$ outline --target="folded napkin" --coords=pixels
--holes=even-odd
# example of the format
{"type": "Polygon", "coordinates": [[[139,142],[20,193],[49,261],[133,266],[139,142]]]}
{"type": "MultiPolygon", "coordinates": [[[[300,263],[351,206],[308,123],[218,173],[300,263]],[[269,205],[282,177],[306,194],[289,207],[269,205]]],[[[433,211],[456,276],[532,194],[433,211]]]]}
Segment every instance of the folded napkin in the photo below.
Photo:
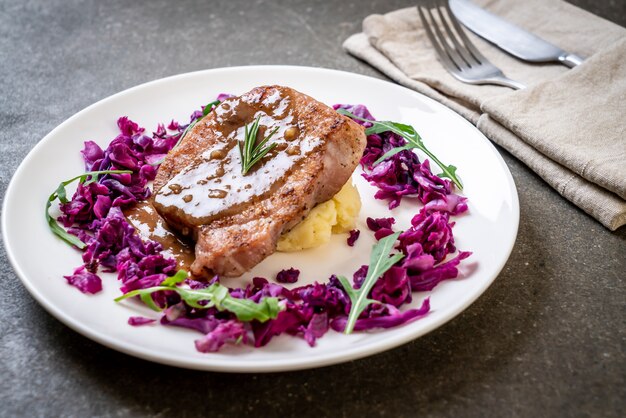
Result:
{"type": "Polygon", "coordinates": [[[415,7],[380,15],[371,15],[363,21],[363,33],[354,35],[345,41],[344,48],[353,55],[369,63],[397,82],[441,102],[474,123],[489,139],[506,149],[526,164],[562,195],[598,220],[612,231],[626,223],[626,29],[584,11],[560,0],[529,0],[522,2],[514,0],[473,0],[479,5],[571,52],[588,58],[583,64],[571,70],[560,64],[531,64],[518,60],[471,33],[466,31],[479,50],[509,77],[528,85],[527,89],[515,91],[505,87],[469,85],[456,80],[441,65],[422,27],[415,7]]]}

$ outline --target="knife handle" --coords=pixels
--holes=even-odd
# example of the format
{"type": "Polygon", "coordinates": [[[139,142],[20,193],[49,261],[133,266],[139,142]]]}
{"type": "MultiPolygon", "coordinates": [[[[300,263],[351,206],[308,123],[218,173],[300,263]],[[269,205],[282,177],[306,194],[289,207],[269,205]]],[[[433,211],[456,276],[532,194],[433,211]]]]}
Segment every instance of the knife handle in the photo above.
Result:
{"type": "Polygon", "coordinates": [[[577,55],[575,54],[565,53],[558,57],[559,62],[569,67],[570,68],[572,68],[581,64],[584,60],[584,59],[577,55]]]}

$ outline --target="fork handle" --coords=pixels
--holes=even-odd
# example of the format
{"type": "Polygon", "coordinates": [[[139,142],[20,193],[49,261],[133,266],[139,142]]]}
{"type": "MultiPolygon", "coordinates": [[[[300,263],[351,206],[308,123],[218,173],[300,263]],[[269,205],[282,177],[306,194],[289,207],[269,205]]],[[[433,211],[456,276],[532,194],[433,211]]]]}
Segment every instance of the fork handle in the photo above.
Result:
{"type": "Polygon", "coordinates": [[[504,86],[509,87],[513,89],[518,90],[526,88],[525,85],[514,80],[508,78],[504,76],[496,76],[484,81],[488,84],[492,84],[504,86]]]}
{"type": "Polygon", "coordinates": [[[558,57],[559,62],[569,67],[570,68],[572,68],[581,64],[584,60],[584,59],[575,54],[573,54],[565,53],[558,57]]]}

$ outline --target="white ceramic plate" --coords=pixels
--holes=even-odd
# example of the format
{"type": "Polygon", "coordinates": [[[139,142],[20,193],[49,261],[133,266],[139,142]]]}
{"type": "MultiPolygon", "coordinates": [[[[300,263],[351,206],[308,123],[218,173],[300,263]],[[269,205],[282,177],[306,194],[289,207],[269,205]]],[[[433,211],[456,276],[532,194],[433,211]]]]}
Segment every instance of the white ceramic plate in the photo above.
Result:
{"type": "MultiPolygon", "coordinates": [[[[385,81],[344,72],[314,68],[279,66],[253,66],[210,70],[180,75],[143,84],[105,99],[76,114],[56,128],[35,146],[16,171],[5,196],[2,222],[3,236],[9,257],[17,273],[28,290],[50,313],[76,331],[106,346],[144,359],[187,368],[234,372],[262,372],[312,368],[368,356],[410,341],[442,325],[460,313],[487,289],[503,267],[513,247],[519,222],[518,199],[512,177],[501,157],[487,139],[466,120],[438,103],[418,93],[385,81]],[[204,354],[196,351],[193,342],[200,335],[191,330],[155,325],[132,327],[126,323],[130,315],[156,316],[154,312],[134,302],[114,303],[113,298],[120,294],[114,275],[103,275],[104,291],[88,297],[66,283],[63,277],[81,263],[80,255],[51,234],[43,217],[45,200],[61,181],[84,171],[79,152],[84,140],[94,140],[103,147],[117,135],[116,119],[125,114],[149,131],[156,129],[157,123],[173,119],[186,121],[193,110],[212,100],[221,92],[240,94],[262,84],[280,84],[292,87],[330,105],[337,103],[366,104],[375,117],[414,125],[430,148],[445,162],[455,164],[465,184],[464,194],[469,198],[469,214],[456,218],[455,237],[458,249],[472,251],[473,255],[462,264],[461,277],[442,283],[432,291],[414,294],[414,305],[430,295],[432,312],[425,317],[395,329],[358,333],[348,336],[331,331],[312,348],[299,338],[281,336],[262,349],[230,346],[218,353],[204,354]]],[[[333,273],[350,276],[360,265],[367,264],[373,239],[365,224],[366,217],[395,216],[401,229],[407,227],[412,216],[419,211],[420,205],[408,199],[390,214],[384,202],[373,200],[375,189],[364,181],[357,172],[353,178],[362,196],[363,205],[358,226],[362,233],[354,248],[347,247],[344,236],[336,236],[324,247],[299,253],[273,255],[236,282],[224,282],[232,286],[258,275],[272,278],[281,268],[296,267],[302,271],[298,285],[315,281],[324,281],[333,273]]]]}

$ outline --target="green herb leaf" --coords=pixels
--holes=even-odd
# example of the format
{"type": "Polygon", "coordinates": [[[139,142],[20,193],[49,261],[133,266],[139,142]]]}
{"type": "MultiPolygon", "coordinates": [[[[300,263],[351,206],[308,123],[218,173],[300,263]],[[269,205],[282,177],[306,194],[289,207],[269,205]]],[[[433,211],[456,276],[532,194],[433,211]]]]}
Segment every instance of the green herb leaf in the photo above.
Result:
{"type": "Polygon", "coordinates": [[[151,293],[145,292],[143,292],[139,294],[140,298],[144,304],[145,304],[151,309],[156,311],[160,311],[160,310],[159,306],[155,303],[152,297],[151,293]]]}
{"type": "Polygon", "coordinates": [[[388,151],[382,156],[377,160],[373,164],[376,165],[383,161],[400,152],[405,150],[409,150],[414,148],[414,146],[410,144],[393,148],[388,151]]]}
{"type": "Polygon", "coordinates": [[[244,131],[244,141],[239,141],[239,148],[242,165],[242,174],[246,175],[251,168],[273,149],[278,145],[274,142],[268,146],[265,146],[271,137],[279,130],[277,126],[270,134],[257,144],[256,143],[259,129],[260,115],[250,125],[246,125],[244,131]]]}
{"type": "Polygon", "coordinates": [[[405,256],[399,253],[390,256],[390,253],[393,249],[394,244],[401,232],[397,232],[380,240],[373,247],[371,252],[367,275],[359,289],[354,289],[348,280],[344,276],[339,276],[340,281],[350,299],[352,304],[345,330],[345,334],[350,334],[353,330],[356,322],[361,313],[372,303],[381,303],[378,301],[369,299],[368,296],[372,288],[378,279],[395,264],[405,256]]]}
{"type": "Polygon", "coordinates": [[[416,148],[423,152],[433,161],[439,166],[442,171],[438,176],[448,178],[462,191],[463,185],[460,179],[456,173],[457,168],[453,165],[446,165],[439,160],[432,152],[427,149],[421,137],[412,126],[390,121],[377,121],[361,118],[344,109],[338,109],[337,112],[348,117],[374,124],[365,130],[366,135],[376,134],[389,131],[401,136],[407,140],[409,144],[399,147],[393,148],[373,163],[376,165],[395,154],[404,150],[416,148]]]}
{"type": "Polygon", "coordinates": [[[240,321],[247,322],[254,320],[262,322],[276,318],[280,310],[277,297],[266,297],[258,303],[247,299],[234,298],[230,294],[228,288],[218,283],[213,284],[203,289],[189,289],[176,286],[181,283],[189,276],[185,270],[179,270],[175,275],[167,278],[159,286],[131,291],[115,299],[118,302],[138,295],[147,306],[156,311],[161,311],[152,298],[152,294],[159,291],[176,291],[189,306],[199,309],[206,309],[214,307],[221,311],[227,311],[235,314],[240,321]]]}
{"type": "Polygon", "coordinates": [[[68,203],[67,194],[65,187],[75,181],[87,184],[97,180],[98,176],[102,174],[112,174],[133,173],[129,170],[105,170],[101,171],[94,171],[85,173],[60,183],[56,190],[49,196],[45,206],[45,216],[50,229],[56,235],[69,244],[83,250],[87,245],[84,243],[74,235],[70,234],[62,227],[58,223],[49,213],[49,209],[54,201],[58,198],[61,203],[68,203]]]}
{"type": "Polygon", "coordinates": [[[203,109],[203,116],[207,116],[213,109],[213,108],[217,106],[221,103],[218,99],[207,104],[203,109]]]}
{"type": "MultiPolygon", "coordinates": [[[[203,108],[203,116],[196,119],[188,124],[187,126],[180,135],[176,143],[170,151],[178,147],[182,140],[185,136],[199,121],[205,117],[216,107],[221,103],[218,99],[214,101],[209,103],[203,108]]],[[[155,166],[160,165],[164,161],[165,157],[160,160],[156,162],[151,163],[150,165],[155,166]]]]}
{"type": "Polygon", "coordinates": [[[189,275],[187,271],[180,269],[176,274],[165,279],[161,284],[163,286],[175,286],[183,282],[187,279],[189,275]]]}

